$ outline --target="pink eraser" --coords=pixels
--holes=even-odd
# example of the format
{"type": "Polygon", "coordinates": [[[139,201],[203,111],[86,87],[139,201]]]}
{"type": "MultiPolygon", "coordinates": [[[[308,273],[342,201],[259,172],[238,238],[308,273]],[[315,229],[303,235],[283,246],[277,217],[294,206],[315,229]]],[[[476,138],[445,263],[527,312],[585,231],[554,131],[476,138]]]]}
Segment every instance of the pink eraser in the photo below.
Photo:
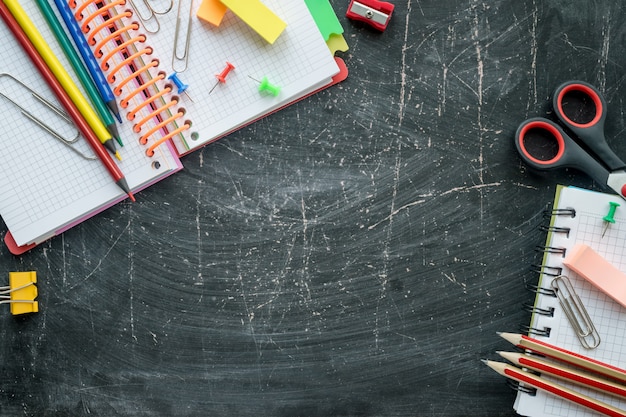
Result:
{"type": "Polygon", "coordinates": [[[583,244],[576,244],[569,252],[567,256],[563,262],[566,266],[580,275],[620,304],[626,308],[626,275],[618,269],[587,245],[583,244]]]}

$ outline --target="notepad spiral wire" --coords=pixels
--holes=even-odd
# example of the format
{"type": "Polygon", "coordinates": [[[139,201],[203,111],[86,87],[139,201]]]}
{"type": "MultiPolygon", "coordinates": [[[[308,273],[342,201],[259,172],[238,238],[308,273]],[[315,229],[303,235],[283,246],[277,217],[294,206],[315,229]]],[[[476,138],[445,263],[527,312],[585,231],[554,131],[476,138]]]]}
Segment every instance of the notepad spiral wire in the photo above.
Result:
{"type": "MultiPolygon", "coordinates": [[[[546,305],[539,307],[537,303],[533,304],[526,303],[521,306],[523,310],[535,315],[550,318],[554,317],[555,311],[558,307],[557,289],[533,284],[526,284],[526,289],[537,296],[547,297],[551,300],[546,305]]],[[[553,278],[561,276],[563,269],[561,266],[550,265],[546,264],[547,254],[557,254],[565,256],[566,248],[556,246],[538,245],[534,249],[543,255],[541,264],[531,264],[529,271],[553,278]]],[[[549,338],[552,329],[548,326],[538,327],[522,324],[519,330],[526,334],[549,338]]],[[[544,218],[551,220],[555,216],[575,216],[577,212],[573,209],[548,210],[548,209],[544,211],[544,218]]],[[[537,390],[515,381],[509,379],[507,382],[508,386],[519,392],[531,395],[535,395],[537,390]]],[[[566,227],[556,227],[551,224],[549,225],[540,225],[539,229],[548,233],[548,237],[551,233],[558,233],[566,235],[570,234],[570,228],[566,227]]]]}
{"type": "MultiPolygon", "coordinates": [[[[530,319],[519,329],[539,343],[546,343],[575,354],[579,354],[609,364],[621,366],[626,362],[626,309],[617,303],[569,267],[569,259],[579,244],[588,245],[622,270],[626,269],[626,236],[623,232],[624,222],[622,217],[603,235],[605,228],[604,218],[611,202],[618,198],[614,195],[590,191],[575,187],[558,186],[551,207],[547,207],[538,229],[546,233],[545,240],[535,247],[542,259],[530,263],[529,270],[536,276],[525,287],[534,294],[534,303],[522,305],[524,310],[531,313],[530,319]],[[568,315],[568,306],[574,308],[574,322],[568,315]]],[[[509,383],[511,387],[518,391],[513,408],[523,416],[561,417],[575,415],[579,417],[596,415],[564,399],[523,383],[509,383]]],[[[589,387],[580,386],[560,379],[545,372],[537,372],[545,379],[625,410],[626,405],[622,398],[596,392],[589,387]]],[[[556,358],[545,360],[559,362],[556,358]]]]}
{"type": "Polygon", "coordinates": [[[550,225],[538,227],[547,233],[546,245],[536,246],[535,250],[543,254],[542,263],[531,265],[531,271],[539,274],[539,285],[526,285],[527,289],[535,293],[535,304],[524,304],[521,308],[531,313],[533,317],[545,317],[549,320],[535,320],[535,324],[541,322],[544,326],[531,325],[522,325],[520,330],[530,335],[549,338],[552,329],[549,325],[545,325],[555,314],[556,309],[559,308],[567,318],[582,346],[588,349],[595,349],[600,343],[600,337],[586,309],[572,285],[569,278],[564,274],[562,265],[553,263],[560,259],[564,259],[567,254],[567,247],[554,244],[553,235],[558,235],[568,240],[571,231],[571,227],[557,226],[554,221],[554,217],[567,217],[572,218],[576,217],[576,210],[572,208],[548,210],[544,211],[544,218],[550,219],[550,225]],[[542,285],[544,276],[549,283],[549,287],[542,285]],[[539,296],[545,300],[543,304],[538,303],[539,296]]]}
{"type": "MultiPolygon", "coordinates": [[[[555,278],[562,275],[563,267],[556,265],[550,265],[546,264],[547,254],[556,254],[565,256],[566,249],[562,247],[542,245],[537,245],[535,250],[543,254],[542,264],[532,264],[530,270],[535,273],[555,278]]],[[[541,316],[553,317],[555,308],[558,308],[558,303],[557,292],[554,288],[544,287],[537,285],[527,284],[526,289],[538,295],[554,298],[554,305],[539,307],[535,305],[524,304],[522,308],[532,314],[537,314],[541,316]]],[[[544,211],[544,218],[551,220],[555,216],[568,216],[572,217],[576,215],[575,209],[568,209],[550,210],[548,209],[544,211]]],[[[549,337],[551,329],[550,327],[537,328],[532,326],[522,325],[520,329],[524,332],[533,335],[549,337]]],[[[559,233],[569,235],[570,228],[564,227],[556,227],[551,224],[547,226],[540,224],[539,229],[548,233],[559,233]]]]}
{"type": "Polygon", "coordinates": [[[70,0],[69,5],[81,27],[115,95],[120,98],[119,104],[126,112],[126,118],[133,123],[133,131],[140,135],[139,141],[141,145],[147,145],[146,154],[151,157],[157,147],[173,137],[180,135],[191,127],[191,121],[184,119],[186,111],[181,105],[180,98],[173,93],[172,85],[166,82],[166,74],[158,69],[160,63],[151,46],[145,44],[147,37],[141,30],[141,26],[134,20],[134,11],[125,7],[127,0],[113,0],[107,3],[100,0],[70,0]]]}

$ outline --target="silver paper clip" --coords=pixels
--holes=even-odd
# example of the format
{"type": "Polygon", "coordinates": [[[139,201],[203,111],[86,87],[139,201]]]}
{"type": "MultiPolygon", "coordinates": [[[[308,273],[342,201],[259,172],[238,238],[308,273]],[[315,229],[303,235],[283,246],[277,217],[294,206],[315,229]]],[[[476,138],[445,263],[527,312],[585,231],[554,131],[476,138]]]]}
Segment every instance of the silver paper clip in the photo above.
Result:
{"type": "Polygon", "coordinates": [[[189,56],[191,30],[193,11],[193,0],[189,0],[189,12],[187,22],[186,32],[184,45],[182,53],[179,50],[179,40],[181,29],[181,5],[186,0],[179,0],[177,14],[174,39],[174,43],[172,57],[172,69],[176,72],[182,72],[186,70],[189,56]]]}
{"type": "Polygon", "coordinates": [[[157,33],[160,29],[160,24],[157,18],[157,15],[163,15],[168,13],[172,9],[174,4],[174,0],[170,0],[168,6],[163,10],[158,10],[153,7],[148,0],[142,0],[143,5],[143,9],[147,12],[147,16],[143,14],[139,7],[135,4],[133,0],[128,0],[131,6],[147,32],[152,33],[157,33]],[[151,28],[152,25],[155,28],[151,28]]]}
{"type": "MultiPolygon", "coordinates": [[[[35,116],[26,109],[4,93],[0,92],[0,96],[4,98],[18,108],[22,114],[67,147],[84,159],[89,160],[96,160],[98,157],[86,155],[72,145],[78,141],[80,137],[80,132],[76,129],[76,134],[72,139],[65,138],[53,128],[43,121],[35,116]]],[[[0,73],[0,77],[7,77],[13,80],[23,88],[29,91],[34,98],[56,114],[68,124],[74,126],[70,118],[65,113],[14,76],[7,73],[0,73]]]]}
{"type": "Polygon", "coordinates": [[[552,280],[551,287],[556,290],[556,294],[565,313],[582,345],[587,349],[593,349],[599,346],[600,342],[600,337],[584,306],[576,293],[568,277],[564,275],[560,275],[552,280]]]}

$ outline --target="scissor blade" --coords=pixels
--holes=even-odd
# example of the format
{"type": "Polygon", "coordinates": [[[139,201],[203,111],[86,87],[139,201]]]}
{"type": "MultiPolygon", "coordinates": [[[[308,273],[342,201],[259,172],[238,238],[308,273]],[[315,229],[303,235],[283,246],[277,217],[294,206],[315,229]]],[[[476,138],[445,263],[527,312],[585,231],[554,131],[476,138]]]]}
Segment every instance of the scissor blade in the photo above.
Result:
{"type": "Polygon", "coordinates": [[[620,170],[618,171],[614,171],[609,174],[607,182],[607,185],[613,190],[621,197],[626,200],[626,171],[620,170]]]}

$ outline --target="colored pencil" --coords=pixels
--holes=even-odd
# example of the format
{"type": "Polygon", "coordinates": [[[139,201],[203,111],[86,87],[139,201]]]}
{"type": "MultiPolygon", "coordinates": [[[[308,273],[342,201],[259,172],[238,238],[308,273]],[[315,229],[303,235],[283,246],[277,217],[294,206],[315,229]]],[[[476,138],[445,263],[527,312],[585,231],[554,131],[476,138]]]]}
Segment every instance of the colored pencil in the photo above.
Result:
{"type": "Polygon", "coordinates": [[[509,333],[498,333],[501,337],[520,348],[529,350],[536,353],[559,360],[618,381],[626,385],[626,370],[599,361],[564,349],[530,337],[525,335],[509,333]]]}
{"type": "Polygon", "coordinates": [[[583,386],[597,390],[626,398],[626,385],[619,384],[587,373],[568,368],[552,362],[538,358],[532,355],[515,352],[497,352],[500,356],[519,367],[527,368],[549,375],[583,386]]]}
{"type": "Polygon", "coordinates": [[[121,123],[121,120],[115,97],[110,86],[107,81],[104,74],[100,68],[92,50],[90,48],[81,29],[68,4],[68,0],[54,0],[56,6],[67,28],[93,79],[95,84],[104,100],[110,109],[121,123]]]}
{"type": "Polygon", "coordinates": [[[122,172],[105,149],[83,116],[55,76],[42,57],[38,54],[37,50],[23,31],[4,1],[0,1],[0,15],[17,40],[33,62],[70,116],[93,149],[96,154],[118,186],[135,202],[135,199],[122,172]]]}
{"type": "Polygon", "coordinates": [[[18,0],[2,0],[14,19],[28,38],[46,64],[83,116],[100,141],[106,147],[120,160],[120,156],[116,149],[115,143],[105,126],[65,69],[43,37],[39,32],[27,14],[21,6],[18,0]]]}
{"type": "Polygon", "coordinates": [[[495,361],[483,360],[485,364],[500,374],[514,380],[537,389],[544,391],[550,394],[588,408],[589,409],[611,417],[626,417],[626,412],[606,403],[602,402],[543,378],[522,370],[514,366],[500,362],[495,361]]]}
{"type": "Polygon", "coordinates": [[[67,57],[100,117],[113,137],[115,138],[120,146],[123,146],[116,123],[101,96],[71,41],[65,32],[61,23],[56,16],[48,0],[36,0],[37,3],[48,24],[67,57]]]}

